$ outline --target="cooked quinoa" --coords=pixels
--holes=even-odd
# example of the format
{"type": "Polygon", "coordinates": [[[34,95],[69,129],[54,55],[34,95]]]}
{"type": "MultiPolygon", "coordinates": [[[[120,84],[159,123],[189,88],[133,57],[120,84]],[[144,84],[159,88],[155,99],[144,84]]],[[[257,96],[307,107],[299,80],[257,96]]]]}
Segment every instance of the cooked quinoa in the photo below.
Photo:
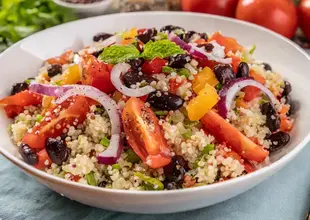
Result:
{"type": "Polygon", "coordinates": [[[268,164],[270,153],[280,149],[289,142],[289,132],[292,128],[294,107],[290,97],[291,85],[266,63],[256,61],[252,55],[255,50],[241,46],[237,43],[227,51],[223,35],[219,32],[210,34],[187,31],[180,27],[169,25],[159,29],[131,29],[114,35],[106,33],[97,34],[92,45],[77,52],[67,51],[63,55],[46,60],[34,79],[13,85],[11,96],[0,100],[1,104],[9,117],[13,120],[9,130],[12,140],[19,149],[22,158],[28,163],[50,174],[67,180],[100,187],[129,190],[167,190],[185,188],[217,183],[244,175],[268,164]],[[108,102],[115,103],[114,108],[120,113],[122,129],[115,133],[115,120],[110,117],[111,110],[88,98],[77,96],[60,104],[55,96],[39,94],[33,102],[21,101],[34,94],[28,81],[35,85],[64,86],[70,84],[81,84],[93,86],[110,97],[108,102]],[[235,92],[230,106],[226,110],[227,114],[223,114],[221,102],[224,92],[230,94],[232,86],[244,80],[260,85],[271,91],[269,95],[258,87],[248,86],[235,92]],[[111,147],[113,134],[120,138],[119,154],[115,154],[113,164],[103,156],[111,147]],[[116,68],[121,62],[128,66],[127,72],[121,72],[119,82],[131,91],[124,90],[105,74],[113,75],[116,68]],[[143,95],[138,99],[129,96],[128,92],[145,90],[149,91],[147,96],[143,95]],[[20,100],[20,104],[10,104],[17,95],[20,100]],[[187,51],[181,48],[181,44],[186,44],[192,49],[187,51]],[[30,142],[34,137],[37,141],[30,142]]]}

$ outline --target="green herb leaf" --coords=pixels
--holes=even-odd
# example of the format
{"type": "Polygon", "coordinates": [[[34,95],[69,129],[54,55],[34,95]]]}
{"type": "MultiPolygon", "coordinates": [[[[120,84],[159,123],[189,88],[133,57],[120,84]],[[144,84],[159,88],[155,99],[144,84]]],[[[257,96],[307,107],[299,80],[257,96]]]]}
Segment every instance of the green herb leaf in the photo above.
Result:
{"type": "Polygon", "coordinates": [[[256,47],[255,43],[250,50],[249,53],[252,55],[255,51],[256,47]]]}
{"type": "Polygon", "coordinates": [[[147,176],[146,176],[143,174],[139,172],[134,172],[134,175],[138,177],[143,181],[144,181],[147,187],[144,188],[147,190],[163,190],[164,188],[164,187],[163,183],[159,180],[158,179],[147,176]]]}
{"type": "Polygon", "coordinates": [[[156,57],[165,58],[174,55],[179,54],[183,54],[186,52],[177,45],[175,43],[168,40],[159,40],[159,41],[152,42],[154,41],[150,41],[146,44],[145,45],[144,50],[142,54],[142,57],[148,60],[151,60],[155,58],[156,57]]]}
{"type": "Polygon", "coordinates": [[[112,170],[113,169],[121,170],[121,168],[120,164],[113,164],[112,166],[112,170]]]}
{"type": "Polygon", "coordinates": [[[167,34],[162,32],[158,32],[157,35],[160,39],[161,40],[168,39],[168,35],[167,34]]]}
{"type": "Polygon", "coordinates": [[[177,74],[181,76],[185,76],[187,79],[190,75],[189,69],[188,71],[186,68],[180,68],[182,69],[178,70],[177,74]]]}
{"type": "Polygon", "coordinates": [[[192,132],[190,131],[188,131],[182,134],[182,135],[185,140],[186,138],[186,140],[191,138],[192,134],[192,132]]]}
{"type": "Polygon", "coordinates": [[[103,137],[100,142],[101,145],[107,147],[109,146],[110,142],[110,141],[107,137],[103,137]]]}
{"type": "Polygon", "coordinates": [[[155,115],[160,116],[164,116],[168,115],[169,112],[167,111],[155,111],[155,113],[154,111],[155,115]]]}
{"type": "Polygon", "coordinates": [[[136,163],[140,162],[141,159],[137,156],[137,155],[132,149],[128,149],[126,152],[127,154],[127,158],[126,156],[127,161],[131,162],[132,163],[136,163]]]}
{"type": "Polygon", "coordinates": [[[128,45],[124,46],[120,45],[113,45],[105,49],[99,57],[100,60],[105,62],[108,63],[115,64],[124,62],[130,59],[134,59],[139,58],[140,54],[139,50],[134,46],[132,45],[128,45]]]}
{"type": "Polygon", "coordinates": [[[162,72],[164,73],[168,73],[177,72],[177,70],[171,67],[167,66],[163,66],[162,68],[162,72]]]}
{"type": "Polygon", "coordinates": [[[88,185],[96,186],[97,184],[97,182],[94,176],[94,172],[92,170],[91,172],[85,175],[88,185]]]}
{"type": "Polygon", "coordinates": [[[215,149],[215,145],[213,144],[207,144],[203,150],[202,153],[204,154],[208,154],[215,149]]]}
{"type": "Polygon", "coordinates": [[[224,86],[220,83],[218,83],[215,87],[216,90],[218,91],[222,89],[223,87],[224,86]]]}
{"type": "Polygon", "coordinates": [[[42,120],[43,116],[39,114],[38,115],[37,114],[35,118],[36,122],[40,122],[42,120]]]}

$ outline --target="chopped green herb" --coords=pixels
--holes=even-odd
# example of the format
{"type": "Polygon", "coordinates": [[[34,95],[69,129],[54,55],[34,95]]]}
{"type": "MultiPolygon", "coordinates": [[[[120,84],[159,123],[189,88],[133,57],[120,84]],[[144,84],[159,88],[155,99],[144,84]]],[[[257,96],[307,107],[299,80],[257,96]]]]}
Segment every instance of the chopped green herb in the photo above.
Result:
{"type": "Polygon", "coordinates": [[[58,86],[61,86],[61,81],[58,81],[54,83],[58,86]]]}
{"type": "Polygon", "coordinates": [[[137,155],[132,149],[129,149],[126,151],[127,155],[127,159],[126,157],[127,161],[128,161],[132,163],[136,163],[140,162],[140,159],[137,155]]]}
{"type": "Polygon", "coordinates": [[[97,184],[97,182],[94,176],[94,172],[92,170],[90,173],[86,174],[86,178],[88,185],[96,186],[97,184]]]}
{"type": "Polygon", "coordinates": [[[40,122],[42,120],[43,116],[39,114],[38,115],[37,114],[35,118],[36,122],[40,122]]]}
{"type": "Polygon", "coordinates": [[[221,90],[223,87],[224,86],[220,83],[219,83],[215,86],[216,90],[221,90]]]}
{"type": "Polygon", "coordinates": [[[113,45],[111,46],[106,48],[99,57],[99,60],[109,63],[113,64],[122,63],[130,59],[134,59],[139,58],[140,54],[139,50],[134,46],[132,45],[125,45],[127,46],[119,45],[113,45]]]}
{"type": "Polygon", "coordinates": [[[185,32],[181,29],[175,29],[177,30],[173,30],[173,33],[177,35],[185,34],[183,33],[185,32]]]}
{"type": "Polygon", "coordinates": [[[182,135],[185,140],[186,138],[186,140],[191,138],[192,134],[192,132],[190,131],[188,131],[182,134],[182,135]]]}
{"type": "Polygon", "coordinates": [[[186,118],[188,115],[188,113],[186,107],[182,106],[179,110],[186,118]]]}
{"type": "Polygon", "coordinates": [[[192,129],[194,127],[199,128],[201,127],[201,123],[198,121],[192,121],[187,118],[183,121],[185,122],[183,123],[185,128],[190,129],[192,129]]]}
{"type": "Polygon", "coordinates": [[[255,51],[256,47],[255,43],[250,50],[249,53],[252,55],[255,51]]]}
{"type": "Polygon", "coordinates": [[[155,111],[155,113],[154,111],[155,115],[160,116],[164,116],[168,115],[169,112],[167,111],[155,111]]]}
{"type": "Polygon", "coordinates": [[[247,60],[245,56],[242,56],[241,58],[241,62],[247,62],[247,60]]]}
{"type": "Polygon", "coordinates": [[[259,101],[259,105],[261,105],[268,102],[268,100],[266,100],[263,98],[262,97],[259,101]]]}
{"type": "Polygon", "coordinates": [[[145,176],[145,175],[139,172],[134,172],[134,175],[141,179],[143,181],[144,181],[146,187],[144,188],[147,190],[163,190],[164,188],[164,186],[162,182],[155,178],[149,177],[150,176],[145,176]]]}
{"type": "Polygon", "coordinates": [[[110,141],[107,137],[103,137],[100,142],[101,145],[107,147],[109,146],[110,142],[110,141]]]}
{"type": "Polygon", "coordinates": [[[213,144],[207,144],[203,150],[202,153],[204,154],[208,154],[215,149],[215,145],[213,144]]]}
{"type": "Polygon", "coordinates": [[[113,164],[112,166],[112,170],[113,169],[121,170],[121,168],[120,164],[113,164]]]}
{"type": "Polygon", "coordinates": [[[140,55],[144,58],[148,60],[151,60],[156,57],[165,58],[174,55],[179,54],[183,54],[186,52],[177,45],[175,43],[168,40],[159,40],[159,41],[152,42],[154,41],[149,41],[149,42],[145,44],[144,50],[142,54],[140,55]]]}
{"type": "Polygon", "coordinates": [[[27,83],[29,85],[31,83],[32,79],[28,79],[24,81],[26,82],[24,83],[27,83]]]}
{"type": "Polygon", "coordinates": [[[180,68],[182,69],[178,70],[177,74],[181,76],[185,76],[187,79],[190,75],[189,69],[188,71],[186,68],[180,68]]]}
{"type": "Polygon", "coordinates": [[[164,73],[168,73],[177,72],[177,70],[171,67],[167,66],[163,66],[162,68],[162,72],[164,73]]]}

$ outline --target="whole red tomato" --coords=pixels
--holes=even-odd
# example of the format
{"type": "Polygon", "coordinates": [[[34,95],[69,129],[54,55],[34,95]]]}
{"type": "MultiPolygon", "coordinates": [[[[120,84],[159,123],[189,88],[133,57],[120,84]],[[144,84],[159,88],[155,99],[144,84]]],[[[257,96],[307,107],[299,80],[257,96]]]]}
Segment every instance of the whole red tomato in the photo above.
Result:
{"type": "Polygon", "coordinates": [[[297,12],[296,8],[294,4],[291,0],[240,0],[237,6],[236,14],[236,18],[254,23],[263,26],[272,30],[288,38],[292,38],[296,31],[298,21],[297,12]]]}
{"type": "Polygon", "coordinates": [[[182,0],[182,7],[183,11],[199,12],[213,14],[225,16],[230,17],[234,17],[235,13],[236,5],[237,7],[238,0],[182,0]]]}
{"type": "Polygon", "coordinates": [[[300,26],[308,39],[310,39],[310,0],[302,0],[300,3],[299,8],[298,6],[299,22],[300,26]]]}

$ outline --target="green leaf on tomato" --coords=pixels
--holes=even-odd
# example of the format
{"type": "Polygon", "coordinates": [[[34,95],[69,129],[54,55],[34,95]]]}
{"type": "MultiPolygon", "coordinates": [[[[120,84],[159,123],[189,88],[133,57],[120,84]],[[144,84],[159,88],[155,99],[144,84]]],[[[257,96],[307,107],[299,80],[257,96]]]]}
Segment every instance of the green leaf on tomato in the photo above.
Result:
{"type": "Polygon", "coordinates": [[[159,40],[159,41],[152,42],[154,41],[150,41],[146,44],[145,45],[144,50],[141,56],[146,59],[149,60],[151,60],[155,58],[156,57],[165,58],[174,55],[180,54],[184,54],[186,52],[177,45],[175,43],[168,40],[159,40]]]}
{"type": "Polygon", "coordinates": [[[121,63],[125,62],[130,59],[134,59],[139,58],[140,54],[139,50],[134,46],[132,45],[128,45],[124,46],[120,45],[113,45],[105,49],[99,57],[99,60],[103,61],[107,63],[114,64],[121,63]]]}

